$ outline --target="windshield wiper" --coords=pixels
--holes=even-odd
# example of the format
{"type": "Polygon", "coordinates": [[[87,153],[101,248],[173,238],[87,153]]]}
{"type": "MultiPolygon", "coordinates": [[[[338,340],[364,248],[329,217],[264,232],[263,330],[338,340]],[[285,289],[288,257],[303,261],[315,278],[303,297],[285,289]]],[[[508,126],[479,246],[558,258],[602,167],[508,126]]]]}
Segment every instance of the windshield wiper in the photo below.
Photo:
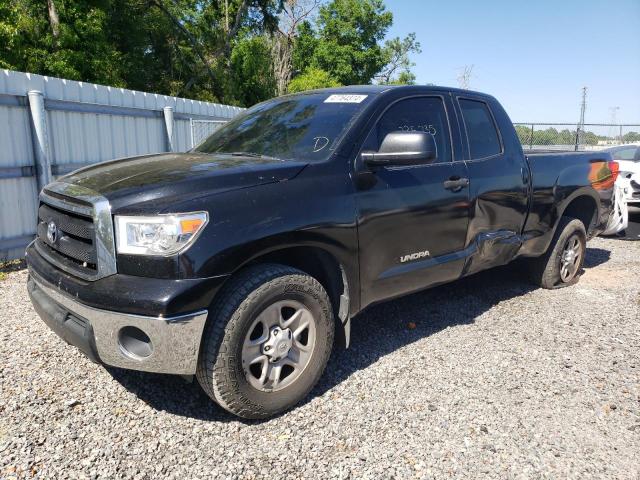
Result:
{"type": "Polygon", "coordinates": [[[240,156],[256,158],[270,159],[277,160],[282,160],[279,158],[270,156],[252,152],[223,152],[230,155],[235,156],[240,156]]]}

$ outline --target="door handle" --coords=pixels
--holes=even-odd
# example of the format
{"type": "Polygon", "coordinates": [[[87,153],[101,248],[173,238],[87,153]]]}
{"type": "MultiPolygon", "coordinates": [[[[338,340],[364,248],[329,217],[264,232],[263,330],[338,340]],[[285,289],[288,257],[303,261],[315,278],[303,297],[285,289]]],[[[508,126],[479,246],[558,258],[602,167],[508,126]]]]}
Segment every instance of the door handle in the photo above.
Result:
{"type": "Polygon", "coordinates": [[[444,189],[450,190],[456,192],[461,190],[469,185],[469,178],[451,177],[450,179],[443,182],[444,189]]]}

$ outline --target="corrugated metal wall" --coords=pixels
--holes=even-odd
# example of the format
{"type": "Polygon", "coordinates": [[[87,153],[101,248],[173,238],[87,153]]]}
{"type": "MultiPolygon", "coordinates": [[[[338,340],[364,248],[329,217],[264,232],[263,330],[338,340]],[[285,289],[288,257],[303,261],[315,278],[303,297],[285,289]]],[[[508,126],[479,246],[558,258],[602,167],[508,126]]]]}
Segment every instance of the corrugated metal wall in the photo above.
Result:
{"type": "Polygon", "coordinates": [[[88,164],[129,156],[166,151],[185,151],[192,147],[191,120],[229,120],[243,109],[235,107],[36,75],[5,70],[0,70],[0,260],[23,257],[24,248],[34,235],[36,219],[38,184],[38,155],[34,153],[45,141],[52,176],[61,175],[88,164]],[[34,90],[42,93],[45,112],[46,138],[34,134],[33,100],[27,93],[34,90]],[[168,138],[168,122],[173,126],[173,139],[168,138]],[[168,119],[165,107],[171,107],[168,119]]]}

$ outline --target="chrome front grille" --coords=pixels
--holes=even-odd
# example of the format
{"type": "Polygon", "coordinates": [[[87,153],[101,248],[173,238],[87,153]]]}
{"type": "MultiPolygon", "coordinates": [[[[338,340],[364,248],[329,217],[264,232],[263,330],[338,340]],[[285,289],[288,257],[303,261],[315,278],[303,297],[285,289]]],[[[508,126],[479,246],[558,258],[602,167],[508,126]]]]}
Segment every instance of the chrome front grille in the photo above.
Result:
{"type": "Polygon", "coordinates": [[[86,280],[95,280],[116,273],[113,225],[108,201],[103,197],[85,188],[60,182],[55,182],[46,186],[41,193],[38,214],[37,236],[35,246],[39,253],[48,261],[64,271],[86,280]]]}

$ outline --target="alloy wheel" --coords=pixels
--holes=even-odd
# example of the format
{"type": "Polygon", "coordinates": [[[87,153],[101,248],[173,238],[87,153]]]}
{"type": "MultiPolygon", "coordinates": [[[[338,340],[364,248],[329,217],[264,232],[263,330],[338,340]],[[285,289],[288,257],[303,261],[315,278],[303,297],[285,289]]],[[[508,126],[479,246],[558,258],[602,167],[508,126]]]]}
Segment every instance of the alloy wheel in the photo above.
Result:
{"type": "Polygon", "coordinates": [[[571,281],[577,274],[581,264],[583,252],[583,247],[578,235],[575,234],[570,236],[565,245],[560,256],[560,275],[562,282],[567,283],[571,281]]]}
{"type": "Polygon", "coordinates": [[[248,331],[242,347],[242,364],[245,376],[250,385],[261,391],[273,391],[280,390],[294,383],[310,362],[315,344],[316,338],[316,321],[311,311],[299,302],[291,300],[277,301],[266,308],[256,317],[248,331]]]}

